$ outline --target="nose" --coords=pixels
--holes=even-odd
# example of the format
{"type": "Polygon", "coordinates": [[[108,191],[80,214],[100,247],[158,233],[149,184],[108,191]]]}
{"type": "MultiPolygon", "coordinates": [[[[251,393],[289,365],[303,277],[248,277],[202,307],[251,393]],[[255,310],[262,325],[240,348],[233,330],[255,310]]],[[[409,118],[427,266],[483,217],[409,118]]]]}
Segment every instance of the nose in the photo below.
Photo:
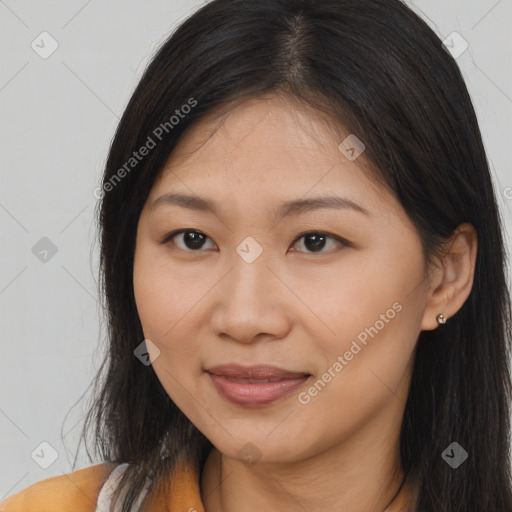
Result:
{"type": "Polygon", "coordinates": [[[214,307],[210,321],[213,333],[220,337],[233,340],[242,343],[252,343],[258,340],[284,338],[291,328],[290,303],[293,295],[279,277],[279,273],[269,261],[262,255],[250,264],[237,254],[231,260],[231,268],[215,288],[214,307]]]}

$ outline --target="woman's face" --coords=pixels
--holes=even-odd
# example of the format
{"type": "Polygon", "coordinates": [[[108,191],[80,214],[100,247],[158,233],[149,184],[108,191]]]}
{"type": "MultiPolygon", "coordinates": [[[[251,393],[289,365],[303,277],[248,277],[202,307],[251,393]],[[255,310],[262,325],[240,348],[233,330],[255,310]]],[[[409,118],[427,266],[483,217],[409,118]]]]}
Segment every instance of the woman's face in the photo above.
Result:
{"type": "MultiPolygon", "coordinates": [[[[296,461],[339,447],[362,432],[373,432],[375,440],[396,441],[409,385],[415,344],[424,322],[428,291],[419,236],[398,201],[359,170],[356,150],[340,151],[341,140],[323,119],[277,96],[250,101],[234,109],[210,139],[212,125],[204,119],[183,137],[149,195],[138,224],[134,269],[134,290],[138,311],[156,374],[172,400],[223,454],[234,458],[257,461],[296,461]],[[273,366],[292,373],[276,384],[260,381],[268,372],[217,377],[208,372],[218,365],[273,366]],[[169,233],[184,230],[171,238],[169,233]]],[[[270,371],[270,377],[284,377],[270,371]]]]}

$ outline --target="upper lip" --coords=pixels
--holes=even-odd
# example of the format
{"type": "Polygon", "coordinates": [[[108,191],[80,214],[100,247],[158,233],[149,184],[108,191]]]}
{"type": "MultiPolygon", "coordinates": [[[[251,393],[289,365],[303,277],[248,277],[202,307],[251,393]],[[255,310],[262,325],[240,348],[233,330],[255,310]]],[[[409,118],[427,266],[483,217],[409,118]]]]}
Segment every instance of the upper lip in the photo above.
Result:
{"type": "Polygon", "coordinates": [[[236,378],[253,379],[284,378],[298,378],[310,375],[306,372],[296,372],[287,370],[271,365],[262,365],[244,366],[236,364],[225,364],[223,365],[219,365],[206,369],[207,372],[212,374],[236,378]]]}

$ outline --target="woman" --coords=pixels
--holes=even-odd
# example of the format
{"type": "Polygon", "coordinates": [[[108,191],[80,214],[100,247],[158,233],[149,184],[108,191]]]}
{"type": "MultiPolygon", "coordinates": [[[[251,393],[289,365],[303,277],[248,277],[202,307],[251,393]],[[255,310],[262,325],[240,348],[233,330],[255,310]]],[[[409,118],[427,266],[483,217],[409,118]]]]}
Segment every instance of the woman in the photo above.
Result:
{"type": "Polygon", "coordinates": [[[40,482],[5,501],[1,510],[93,510],[246,511],[261,510],[511,512],[512,502],[508,437],[510,433],[510,300],[505,277],[505,251],[498,209],[475,112],[458,67],[432,30],[399,0],[260,0],[213,0],[184,22],[155,55],[125,110],[111,148],[100,193],[101,273],[108,319],[110,351],[97,379],[97,396],[83,431],[95,422],[95,447],[104,463],[40,482]]]}

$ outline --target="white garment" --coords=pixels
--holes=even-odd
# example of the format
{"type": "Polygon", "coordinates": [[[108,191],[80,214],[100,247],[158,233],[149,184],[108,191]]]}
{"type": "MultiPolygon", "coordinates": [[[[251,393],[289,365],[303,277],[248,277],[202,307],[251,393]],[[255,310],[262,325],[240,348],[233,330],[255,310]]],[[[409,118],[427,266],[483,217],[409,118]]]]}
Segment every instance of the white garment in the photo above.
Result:
{"type": "MultiPolygon", "coordinates": [[[[113,494],[117,487],[119,480],[129,464],[127,462],[116,466],[109,475],[107,479],[102,486],[98,495],[95,512],[110,512],[110,508],[113,494]]],[[[145,486],[134,504],[132,508],[132,512],[139,512],[143,500],[151,483],[151,479],[147,478],[145,486]]],[[[127,491],[125,490],[118,499],[115,510],[116,512],[120,512],[121,510],[122,503],[127,491]]]]}

